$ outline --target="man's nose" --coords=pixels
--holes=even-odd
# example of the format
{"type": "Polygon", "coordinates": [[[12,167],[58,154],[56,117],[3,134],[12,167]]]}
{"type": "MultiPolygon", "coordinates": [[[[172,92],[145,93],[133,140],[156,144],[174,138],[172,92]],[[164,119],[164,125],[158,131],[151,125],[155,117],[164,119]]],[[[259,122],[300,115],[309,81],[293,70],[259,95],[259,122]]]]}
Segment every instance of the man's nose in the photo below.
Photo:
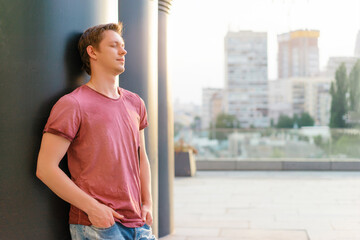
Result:
{"type": "Polygon", "coordinates": [[[120,47],[119,50],[119,54],[122,55],[126,55],[127,53],[127,52],[124,47],[120,47]]]}

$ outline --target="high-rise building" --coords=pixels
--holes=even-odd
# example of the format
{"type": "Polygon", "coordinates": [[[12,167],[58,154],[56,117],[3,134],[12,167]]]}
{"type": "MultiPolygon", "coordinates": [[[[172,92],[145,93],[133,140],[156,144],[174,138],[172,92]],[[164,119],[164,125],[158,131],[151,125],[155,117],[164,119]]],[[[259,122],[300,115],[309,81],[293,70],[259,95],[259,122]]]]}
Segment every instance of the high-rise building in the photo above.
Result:
{"type": "Polygon", "coordinates": [[[328,125],[330,117],[331,95],[330,96],[331,78],[325,77],[293,77],[295,78],[281,79],[269,82],[269,107],[270,117],[276,125],[279,115],[286,115],[292,118],[294,114],[299,115],[304,112],[309,113],[315,121],[315,125],[328,125]]]}
{"type": "Polygon", "coordinates": [[[316,76],[319,72],[319,52],[318,43],[319,31],[315,30],[298,30],[278,35],[278,78],[301,77],[316,76]]]}
{"type": "Polygon", "coordinates": [[[359,29],[357,36],[355,45],[354,56],[358,58],[360,58],[360,31],[359,29]]]}
{"type": "Polygon", "coordinates": [[[221,90],[213,94],[211,99],[210,100],[210,110],[211,122],[216,123],[216,120],[219,114],[223,113],[224,109],[223,108],[223,98],[224,92],[222,88],[221,90]]]}
{"type": "Polygon", "coordinates": [[[359,57],[330,57],[327,64],[326,72],[326,76],[331,78],[335,79],[335,75],[336,71],[341,64],[344,63],[348,74],[350,73],[357,60],[359,60],[359,57]]]}
{"type": "Polygon", "coordinates": [[[210,127],[210,123],[215,123],[217,115],[223,111],[223,89],[217,88],[204,88],[202,91],[202,105],[201,124],[203,129],[211,128],[210,127]]]}
{"type": "Polygon", "coordinates": [[[228,32],[225,38],[225,92],[224,99],[225,113],[235,115],[240,122],[241,127],[265,127],[269,126],[268,111],[268,82],[267,44],[267,33],[263,32],[241,31],[237,32],[228,32]]]}
{"type": "Polygon", "coordinates": [[[292,95],[292,82],[290,81],[286,81],[289,79],[279,79],[277,80],[269,81],[269,117],[271,120],[273,124],[277,124],[278,119],[281,115],[285,115],[291,117],[293,116],[292,95]]]}

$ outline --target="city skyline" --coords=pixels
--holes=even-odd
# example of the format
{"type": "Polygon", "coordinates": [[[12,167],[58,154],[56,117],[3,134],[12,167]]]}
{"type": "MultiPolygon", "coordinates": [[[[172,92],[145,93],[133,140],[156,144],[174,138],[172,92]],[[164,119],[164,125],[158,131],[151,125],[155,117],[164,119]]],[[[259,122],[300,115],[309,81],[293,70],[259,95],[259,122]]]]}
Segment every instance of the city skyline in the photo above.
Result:
{"type": "Polygon", "coordinates": [[[267,34],[263,32],[241,31],[239,32],[228,32],[225,41],[225,72],[226,76],[223,102],[224,112],[228,114],[236,116],[236,117],[242,127],[269,127],[268,108],[268,82],[267,75],[268,69],[267,34]]]}
{"type": "Polygon", "coordinates": [[[223,1],[221,5],[212,0],[206,1],[201,0],[195,1],[184,0],[182,1],[174,1],[169,20],[169,71],[173,87],[173,100],[177,99],[181,102],[201,104],[201,89],[209,87],[224,87],[225,76],[224,71],[224,39],[227,32],[249,30],[257,32],[268,32],[268,76],[271,81],[277,78],[277,35],[295,30],[306,29],[320,30],[319,45],[320,70],[324,71],[329,58],[340,56],[354,56],[356,37],[360,24],[360,5],[359,1],[352,0],[327,2],[325,6],[322,0],[295,1],[257,0],[249,2],[231,0],[223,1]],[[197,11],[204,7],[206,11],[197,11]]]}

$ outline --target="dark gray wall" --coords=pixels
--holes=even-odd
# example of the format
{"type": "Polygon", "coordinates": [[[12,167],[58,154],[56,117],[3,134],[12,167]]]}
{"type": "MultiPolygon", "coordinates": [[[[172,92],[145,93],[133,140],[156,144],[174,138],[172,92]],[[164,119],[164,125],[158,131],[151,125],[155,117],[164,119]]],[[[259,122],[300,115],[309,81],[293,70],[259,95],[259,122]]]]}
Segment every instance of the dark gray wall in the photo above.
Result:
{"type": "Polygon", "coordinates": [[[0,239],[35,239],[40,240],[69,239],[68,222],[68,205],[54,194],[41,182],[35,176],[37,155],[39,150],[42,131],[52,106],[58,98],[76,87],[78,82],[84,81],[87,77],[80,71],[80,62],[76,47],[78,38],[85,29],[93,25],[104,23],[104,15],[103,3],[114,1],[80,0],[73,1],[69,0],[14,0],[10,1],[0,0],[0,7],[0,175],[0,239]]]}

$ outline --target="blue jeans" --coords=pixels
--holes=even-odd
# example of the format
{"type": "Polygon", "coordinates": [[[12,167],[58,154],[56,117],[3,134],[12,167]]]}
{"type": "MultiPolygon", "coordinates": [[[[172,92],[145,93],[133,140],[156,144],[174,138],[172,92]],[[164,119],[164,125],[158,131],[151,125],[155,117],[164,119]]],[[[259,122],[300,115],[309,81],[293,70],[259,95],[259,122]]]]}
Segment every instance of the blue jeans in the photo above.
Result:
{"type": "Polygon", "coordinates": [[[156,240],[155,236],[152,233],[151,227],[146,224],[144,226],[135,228],[129,228],[115,221],[115,224],[108,228],[99,228],[92,226],[79,225],[75,224],[70,224],[70,231],[72,240],[156,240]]]}

